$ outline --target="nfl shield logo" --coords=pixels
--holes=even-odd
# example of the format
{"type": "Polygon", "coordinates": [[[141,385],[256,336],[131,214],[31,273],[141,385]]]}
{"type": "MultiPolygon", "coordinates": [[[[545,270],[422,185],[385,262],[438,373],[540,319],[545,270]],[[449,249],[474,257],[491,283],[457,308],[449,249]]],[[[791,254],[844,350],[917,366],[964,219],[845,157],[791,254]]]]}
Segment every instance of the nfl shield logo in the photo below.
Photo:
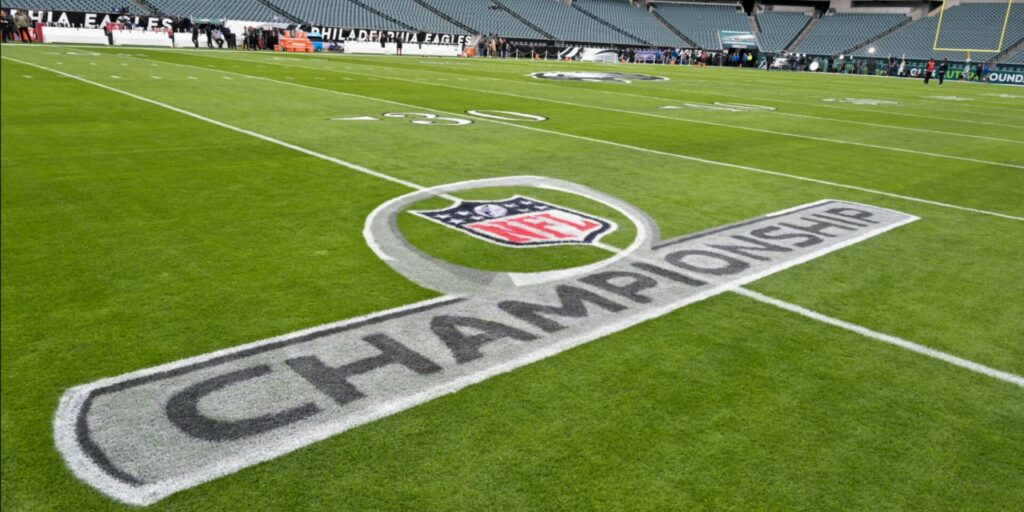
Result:
{"type": "Polygon", "coordinates": [[[616,227],[614,222],[524,196],[515,196],[508,199],[493,201],[460,201],[445,209],[429,211],[412,211],[417,215],[490,242],[513,247],[524,247],[571,244],[594,244],[605,234],[612,232],[616,227]]]}

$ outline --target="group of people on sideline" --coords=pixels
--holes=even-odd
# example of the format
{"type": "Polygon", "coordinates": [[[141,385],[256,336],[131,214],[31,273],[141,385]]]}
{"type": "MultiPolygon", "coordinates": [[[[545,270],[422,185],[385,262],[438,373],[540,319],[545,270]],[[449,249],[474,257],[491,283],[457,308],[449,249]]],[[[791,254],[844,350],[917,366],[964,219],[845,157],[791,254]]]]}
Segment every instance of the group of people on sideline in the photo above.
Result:
{"type": "Polygon", "coordinates": [[[15,13],[10,13],[6,11],[0,11],[0,24],[2,24],[2,41],[5,43],[19,41],[23,43],[31,43],[33,38],[32,33],[33,22],[29,17],[27,11],[23,10],[19,10],[15,13]]]}

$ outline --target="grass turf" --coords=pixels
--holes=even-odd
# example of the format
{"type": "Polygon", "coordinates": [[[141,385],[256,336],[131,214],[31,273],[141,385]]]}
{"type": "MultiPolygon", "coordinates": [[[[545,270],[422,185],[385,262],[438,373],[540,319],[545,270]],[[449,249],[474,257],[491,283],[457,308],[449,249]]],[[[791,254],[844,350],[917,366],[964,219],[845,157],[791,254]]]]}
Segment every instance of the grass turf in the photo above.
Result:
{"type": "MultiPolygon", "coordinates": [[[[3,46],[2,56],[71,73],[425,186],[506,175],[543,175],[574,181],[626,199],[652,215],[667,238],[825,198],[857,201],[920,215],[923,220],[755,283],[751,288],[799,305],[1016,374],[1024,374],[1024,223],[1014,220],[799,179],[808,178],[1016,216],[1024,216],[1023,100],[987,96],[1016,89],[956,83],[925,88],[920,82],[714,69],[368,57],[302,57],[244,53],[3,46]],[[337,117],[445,111],[462,117],[470,109],[508,110],[547,116],[546,122],[422,127],[401,119],[331,121],[337,117]],[[672,79],[655,83],[543,83],[527,74],[568,68],[647,72],[672,79]],[[778,112],[711,112],[684,107],[719,100],[773,106],[778,112]],[[821,101],[850,97],[897,101],[896,106],[867,106],[821,101]],[[723,166],[713,161],[782,173],[788,177],[723,166]],[[931,98],[950,95],[974,99],[970,103],[931,98]]],[[[154,510],[387,509],[1011,509],[1024,500],[1024,403],[1021,389],[728,293],[164,500],[154,510]]],[[[60,393],[69,386],[435,296],[388,269],[364,244],[361,225],[372,208],[411,189],[5,58],[2,63],[2,485],[4,510],[123,509],[73,478],[53,447],[50,423],[60,393]]],[[[603,255],[588,247],[504,250],[404,214],[399,226],[412,241],[431,254],[486,269],[537,270],[586,263],[603,255]]],[[[551,201],[601,214],[581,199],[551,196],[551,201]]],[[[607,240],[623,246],[631,238],[625,229],[607,240]]]]}

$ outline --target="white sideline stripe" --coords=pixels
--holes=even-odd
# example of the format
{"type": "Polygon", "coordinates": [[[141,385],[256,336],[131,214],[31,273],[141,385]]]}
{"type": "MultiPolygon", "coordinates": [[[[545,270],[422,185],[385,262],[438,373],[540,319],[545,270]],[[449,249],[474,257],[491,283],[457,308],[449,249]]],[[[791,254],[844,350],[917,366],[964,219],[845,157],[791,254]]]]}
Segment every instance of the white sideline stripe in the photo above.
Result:
{"type": "Polygon", "coordinates": [[[752,299],[849,331],[935,359],[996,379],[1024,388],[1024,377],[999,370],[900,338],[879,332],[807,309],[803,307],[770,297],[742,287],[735,287],[734,292],[752,299]]]}
{"type": "MultiPolygon", "coordinates": [[[[477,117],[438,109],[356,94],[287,82],[261,76],[227,71],[222,72],[229,73],[274,83],[367,100],[441,113],[454,116],[469,117],[483,121],[553,135],[561,136],[653,154],[762,174],[802,181],[878,195],[935,206],[1018,221],[1024,221],[1023,217],[909,196],[863,187],[752,167],[744,165],[705,159],[677,153],[673,153],[611,141],[513,123],[477,117]]],[[[72,75],[38,65],[3,56],[3,58],[35,67],[80,80],[111,90],[163,106],[164,104],[125,92],[72,75]]],[[[230,127],[230,129],[249,134],[290,147],[298,147],[281,141],[240,128],[230,127]]],[[[387,179],[400,182],[414,188],[421,187],[397,178],[388,177],[387,179]]],[[[202,67],[186,64],[172,63],[177,66],[200,69],[202,67]]],[[[302,152],[316,156],[321,154],[302,148],[302,152]]],[[[210,119],[189,112],[188,115],[205,120],[210,119]]],[[[226,127],[231,126],[211,119],[214,124],[226,127]]],[[[166,105],[173,110],[184,113],[188,111],[166,105]]],[[[342,161],[323,155],[321,156],[337,163],[342,161]]],[[[381,174],[365,169],[375,175],[381,174]]]]}
{"type": "MultiPolygon", "coordinates": [[[[909,196],[853,185],[752,167],[744,165],[705,159],[678,153],[674,153],[563,132],[473,116],[468,116],[478,120],[547,134],[560,136],[642,152],[762,174],[786,178],[856,191],[957,210],[1019,221],[1024,221],[1023,217],[909,196]]],[[[447,115],[467,117],[466,114],[458,113],[385,99],[283,81],[261,76],[228,71],[222,72],[229,73],[274,83],[367,100],[400,106],[442,113],[447,115]]],[[[178,66],[191,68],[204,69],[198,66],[178,63],[172,63],[178,66]]],[[[237,60],[225,58],[203,55],[207,57],[228,60],[237,60]]],[[[285,67],[297,67],[295,66],[281,65],[285,67]]],[[[136,56],[130,58],[139,60],[136,56]]]]}
{"type": "Polygon", "coordinates": [[[3,56],[3,59],[12,61],[44,70],[116,93],[188,116],[226,129],[247,135],[317,158],[342,166],[347,167],[362,173],[418,190],[427,188],[420,185],[375,171],[362,166],[295,145],[278,139],[203,116],[156,100],[151,99],[67,73],[25,61],[3,56]]]}
{"type": "MultiPolygon", "coordinates": [[[[1024,170],[1024,165],[996,162],[965,157],[874,144],[770,130],[766,129],[685,118],[659,115],[658,114],[585,104],[492,90],[487,90],[488,94],[492,94],[577,107],[655,118],[673,121],[706,125],[811,140],[838,144],[849,145],[938,158],[949,159],[1024,170]]],[[[415,80],[388,76],[383,79],[437,87],[441,87],[474,92],[482,92],[477,89],[448,84],[434,83],[427,80],[415,80]]],[[[272,65],[316,71],[318,69],[305,66],[291,66],[272,61],[272,65]]],[[[347,73],[370,77],[368,74],[333,70],[325,71],[347,73]]],[[[237,59],[214,57],[223,60],[237,61],[237,59]]]]}

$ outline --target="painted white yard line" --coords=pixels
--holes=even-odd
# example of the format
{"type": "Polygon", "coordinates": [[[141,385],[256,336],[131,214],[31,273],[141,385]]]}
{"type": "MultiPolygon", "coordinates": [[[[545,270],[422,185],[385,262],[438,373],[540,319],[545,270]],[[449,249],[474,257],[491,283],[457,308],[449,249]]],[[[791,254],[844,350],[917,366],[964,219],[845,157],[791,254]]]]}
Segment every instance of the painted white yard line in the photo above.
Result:
{"type": "MultiPolygon", "coordinates": [[[[935,201],[892,193],[888,191],[804,176],[737,164],[704,159],[676,153],[665,152],[645,147],[569,133],[551,130],[490,119],[473,117],[477,120],[532,131],[619,147],[638,152],[750,172],[859,191],[863,193],[917,203],[1013,220],[1024,221],[1024,217],[935,201]]],[[[461,114],[393,100],[288,82],[254,75],[248,75],[241,73],[223,71],[219,73],[228,73],[273,83],[333,94],[375,101],[458,117],[472,117],[461,114]]],[[[183,63],[174,63],[174,66],[197,69],[208,71],[203,68],[183,63]]],[[[31,65],[49,71],[54,71],[44,67],[31,65]]]]}
{"type": "Polygon", "coordinates": [[[807,317],[860,335],[963,368],[976,373],[1012,384],[1024,388],[1024,377],[1011,373],[999,370],[894,336],[879,332],[807,309],[742,287],[738,287],[732,290],[736,293],[763,303],[807,317]]]}
{"type": "MultiPolygon", "coordinates": [[[[960,156],[852,141],[758,128],[741,125],[721,123],[680,117],[668,116],[645,112],[586,104],[493,90],[480,91],[480,89],[448,84],[436,83],[424,80],[417,80],[388,76],[383,79],[473,92],[477,93],[484,92],[491,95],[497,95],[564,105],[660,119],[748,131],[836,144],[849,145],[937,158],[969,162],[1024,170],[1024,165],[990,161],[960,156]]],[[[316,71],[317,69],[304,66],[292,66],[274,61],[273,65],[316,71]]],[[[371,75],[346,71],[340,71],[327,69],[328,72],[338,72],[370,77],[371,75]]],[[[222,60],[238,60],[232,59],[222,58],[222,60]]]]}

